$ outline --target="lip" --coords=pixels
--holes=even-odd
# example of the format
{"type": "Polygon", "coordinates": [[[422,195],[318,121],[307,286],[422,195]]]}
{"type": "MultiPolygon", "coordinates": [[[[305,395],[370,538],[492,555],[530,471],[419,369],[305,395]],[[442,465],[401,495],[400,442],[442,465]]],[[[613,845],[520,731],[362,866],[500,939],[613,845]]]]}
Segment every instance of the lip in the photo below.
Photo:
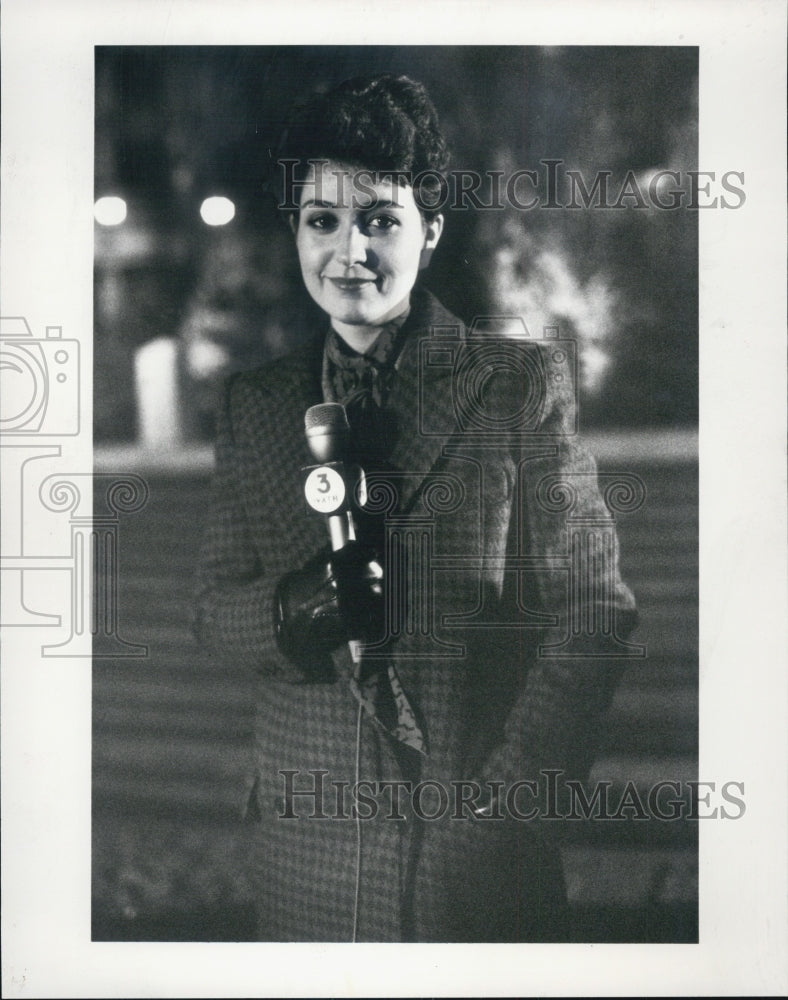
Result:
{"type": "Polygon", "coordinates": [[[359,290],[367,286],[375,284],[375,278],[337,277],[327,276],[327,280],[336,288],[342,291],[354,291],[359,290]]]}

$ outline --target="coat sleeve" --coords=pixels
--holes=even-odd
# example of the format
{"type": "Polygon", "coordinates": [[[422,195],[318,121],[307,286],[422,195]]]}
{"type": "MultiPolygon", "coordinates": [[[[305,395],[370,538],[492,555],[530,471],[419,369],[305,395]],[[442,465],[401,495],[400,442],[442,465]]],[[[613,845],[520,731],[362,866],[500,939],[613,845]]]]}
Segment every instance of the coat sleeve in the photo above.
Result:
{"type": "Polygon", "coordinates": [[[250,406],[250,394],[242,379],[236,377],[228,383],[218,419],[215,469],[198,564],[193,626],[198,642],[219,660],[297,683],[322,679],[331,666],[322,662],[311,665],[296,665],[282,655],[276,644],[273,626],[273,595],[282,569],[264,560],[256,544],[242,490],[245,475],[243,451],[236,440],[236,424],[250,406]]]}
{"type": "Polygon", "coordinates": [[[633,596],[620,577],[615,522],[601,494],[595,461],[575,435],[575,392],[567,380],[551,380],[548,360],[548,384],[552,386],[539,430],[541,439],[551,443],[548,455],[529,458],[525,448],[519,458],[519,481],[510,534],[525,555],[536,559],[532,580],[536,609],[553,617],[557,626],[545,629],[532,663],[516,666],[520,678],[516,696],[503,725],[502,738],[484,763],[482,779],[510,783],[522,779],[538,779],[541,770],[554,769],[573,779],[586,777],[595,756],[600,726],[627,660],[625,641],[638,622],[633,596]]]}

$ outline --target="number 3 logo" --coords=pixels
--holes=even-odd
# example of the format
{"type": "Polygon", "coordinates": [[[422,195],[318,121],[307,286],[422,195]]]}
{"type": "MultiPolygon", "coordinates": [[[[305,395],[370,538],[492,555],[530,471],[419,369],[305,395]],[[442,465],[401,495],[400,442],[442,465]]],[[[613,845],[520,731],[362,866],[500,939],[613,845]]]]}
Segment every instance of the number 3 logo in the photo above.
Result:
{"type": "Polygon", "coordinates": [[[311,471],[307,477],[304,486],[304,492],[307,502],[312,509],[322,513],[331,513],[341,508],[345,500],[346,490],[344,481],[341,475],[334,469],[326,467],[321,467],[311,471]]]}

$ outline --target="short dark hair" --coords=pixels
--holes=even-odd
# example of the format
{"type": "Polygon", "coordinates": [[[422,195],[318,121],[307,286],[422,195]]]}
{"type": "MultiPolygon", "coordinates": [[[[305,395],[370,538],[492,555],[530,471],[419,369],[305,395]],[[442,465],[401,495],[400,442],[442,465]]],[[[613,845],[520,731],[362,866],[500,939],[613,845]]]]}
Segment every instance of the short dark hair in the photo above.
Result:
{"type": "MultiPolygon", "coordinates": [[[[427,219],[437,213],[429,208],[442,203],[441,195],[446,183],[445,173],[449,158],[437,113],[423,85],[405,76],[382,74],[369,77],[358,77],[344,81],[326,93],[315,95],[298,111],[283,135],[278,158],[278,166],[286,159],[291,163],[291,177],[297,182],[303,182],[313,161],[328,160],[379,173],[391,172],[413,184],[415,201],[427,219]]],[[[284,172],[280,169],[277,187],[280,195],[284,172]]]]}

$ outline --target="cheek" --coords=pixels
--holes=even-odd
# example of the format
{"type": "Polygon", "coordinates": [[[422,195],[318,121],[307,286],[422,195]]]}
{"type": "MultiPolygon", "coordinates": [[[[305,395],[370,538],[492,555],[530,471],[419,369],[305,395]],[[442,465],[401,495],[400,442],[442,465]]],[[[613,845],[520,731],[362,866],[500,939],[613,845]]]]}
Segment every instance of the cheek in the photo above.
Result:
{"type": "Polygon", "coordinates": [[[400,252],[397,256],[395,269],[400,277],[404,278],[412,278],[413,275],[418,272],[421,254],[421,247],[422,245],[420,241],[413,241],[406,246],[401,248],[400,252]]]}
{"type": "Polygon", "coordinates": [[[320,266],[320,256],[319,249],[307,238],[300,238],[297,242],[297,250],[301,268],[304,275],[310,274],[316,271],[320,266]]]}

